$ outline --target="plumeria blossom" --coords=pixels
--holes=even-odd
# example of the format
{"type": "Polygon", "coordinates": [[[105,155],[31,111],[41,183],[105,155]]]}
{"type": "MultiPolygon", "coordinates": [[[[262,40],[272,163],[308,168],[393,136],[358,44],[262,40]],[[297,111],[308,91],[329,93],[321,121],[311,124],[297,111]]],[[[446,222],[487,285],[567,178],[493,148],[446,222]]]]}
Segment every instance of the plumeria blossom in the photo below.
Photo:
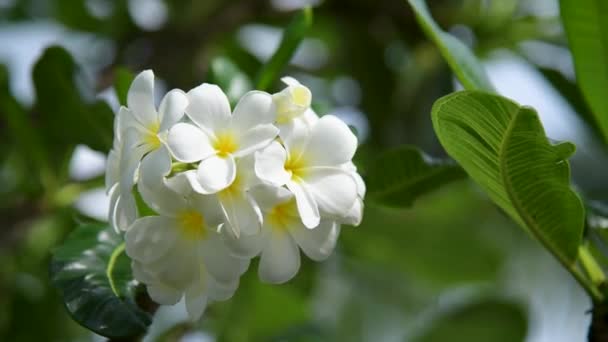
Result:
{"type": "Polygon", "coordinates": [[[171,162],[167,154],[158,153],[142,161],[142,177],[145,170],[149,170],[138,186],[144,201],[160,215],[142,217],[135,221],[125,235],[126,249],[127,255],[133,260],[132,265],[135,278],[145,284],[152,299],[160,304],[169,305],[176,304],[183,296],[188,313],[193,320],[200,318],[208,302],[230,298],[238,286],[239,277],[245,272],[249,264],[249,259],[240,259],[232,256],[223,241],[219,228],[223,223],[224,217],[214,196],[202,195],[192,191],[187,180],[182,180],[183,176],[176,176],[171,187],[165,186],[164,176],[170,172],[171,162]],[[149,187],[153,177],[159,177],[157,186],[149,187]]]}
{"type": "Polygon", "coordinates": [[[133,210],[135,203],[131,195],[132,187],[137,181],[136,177],[138,168],[142,159],[152,157],[157,153],[168,154],[167,150],[162,148],[168,129],[184,117],[184,111],[188,103],[186,95],[183,91],[176,89],[167,93],[162,100],[157,111],[154,102],[154,73],[147,69],[136,76],[128,91],[127,100],[128,107],[121,107],[115,121],[115,137],[114,148],[109,157],[107,177],[107,188],[111,189],[110,220],[114,227],[120,230],[126,230],[133,219],[133,210]]]}
{"type": "Polygon", "coordinates": [[[277,114],[276,121],[278,125],[286,124],[301,115],[310,108],[312,95],[309,89],[292,77],[285,77],[280,79],[288,86],[278,93],[272,95],[273,102],[275,103],[277,114]]]}
{"type": "Polygon", "coordinates": [[[236,255],[251,258],[260,254],[260,261],[258,273],[261,280],[268,283],[278,284],[286,282],[295,276],[300,267],[300,250],[311,259],[317,261],[323,261],[332,254],[340,232],[340,225],[335,221],[322,219],[316,228],[310,229],[304,226],[300,217],[293,194],[284,187],[261,185],[252,190],[258,200],[264,215],[264,222],[260,234],[252,236],[242,236],[238,239],[229,236],[226,240],[227,245],[236,255]]]}
{"type": "Polygon", "coordinates": [[[196,189],[202,193],[209,194],[216,193],[229,187],[235,179],[237,174],[236,158],[244,157],[269,144],[278,135],[278,129],[273,125],[276,115],[272,98],[269,94],[258,91],[252,91],[245,94],[237,104],[231,115],[229,100],[219,87],[209,84],[204,84],[188,92],[189,105],[186,109],[186,113],[193,123],[179,123],[170,130],[168,137],[168,144],[173,155],[177,160],[188,163],[199,162],[196,178],[199,183],[196,189]]]}
{"type": "Polygon", "coordinates": [[[281,136],[282,144],[276,141],[256,155],[255,171],[259,178],[275,186],[286,186],[294,195],[302,221],[307,228],[314,228],[319,224],[322,214],[332,216],[344,216],[353,206],[357,199],[357,182],[350,172],[344,169],[343,165],[350,162],[355,152],[357,145],[357,140],[346,124],[336,117],[331,115],[327,115],[322,117],[309,128],[303,124],[287,134],[281,136]]]}
{"type": "Polygon", "coordinates": [[[296,275],[300,267],[300,251],[317,262],[328,258],[335,248],[342,224],[358,225],[362,219],[365,184],[351,160],[357,147],[357,139],[343,121],[329,114],[320,118],[310,107],[312,98],[310,90],[293,78],[283,78],[286,88],[272,95],[259,91],[247,92],[232,111],[226,95],[216,85],[204,84],[189,91],[173,90],[166,94],[157,110],[154,104],[154,74],[146,70],[135,78],[128,92],[128,107],[121,107],[115,119],[115,140],[107,160],[106,187],[111,198],[110,217],[113,226],[124,233],[126,252],[131,259],[134,278],[145,285],[151,298],[160,304],[171,305],[184,298],[189,316],[194,320],[200,318],[209,302],[229,299],[237,289],[240,277],[247,269],[252,258],[260,256],[258,273],[262,281],[275,284],[284,283],[296,275]],[[143,204],[135,201],[135,192],[140,193],[143,204]],[[147,206],[146,217],[136,209],[147,206]]]}

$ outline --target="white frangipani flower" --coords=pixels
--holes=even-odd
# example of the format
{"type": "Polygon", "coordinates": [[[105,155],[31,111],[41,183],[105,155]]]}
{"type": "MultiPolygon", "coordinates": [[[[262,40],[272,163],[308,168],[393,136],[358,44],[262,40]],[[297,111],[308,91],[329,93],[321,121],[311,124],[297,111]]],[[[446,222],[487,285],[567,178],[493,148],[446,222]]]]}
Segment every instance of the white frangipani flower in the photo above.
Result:
{"type": "Polygon", "coordinates": [[[231,236],[226,236],[226,243],[235,255],[251,258],[259,254],[261,258],[258,271],[260,279],[265,282],[276,284],[283,283],[293,278],[300,268],[300,250],[314,261],[321,261],[330,256],[334,249],[340,232],[340,226],[337,222],[323,219],[315,229],[309,229],[303,225],[292,193],[287,188],[264,185],[256,186],[252,191],[258,200],[264,215],[264,222],[260,234],[249,236],[242,236],[237,239],[231,236]]]}
{"type": "Polygon", "coordinates": [[[252,91],[245,94],[237,104],[231,115],[229,100],[219,87],[209,84],[204,84],[188,92],[189,105],[186,109],[187,114],[194,124],[184,123],[179,123],[170,130],[168,137],[168,145],[174,157],[181,162],[191,163],[200,161],[196,176],[200,186],[196,187],[197,191],[207,194],[215,193],[227,188],[234,180],[237,173],[235,159],[246,156],[267,145],[278,135],[278,129],[272,124],[275,120],[276,115],[270,94],[258,91],[252,91]]]}
{"type": "Polygon", "coordinates": [[[362,219],[365,184],[351,160],[357,147],[357,139],[345,123],[330,114],[319,118],[311,108],[311,91],[291,77],[283,78],[288,87],[273,95],[258,91],[247,92],[240,100],[232,113],[226,96],[216,85],[204,84],[188,92],[173,90],[165,95],[157,111],[154,102],[154,74],[146,70],[135,78],[128,92],[128,107],[121,107],[115,119],[115,140],[107,160],[106,188],[111,197],[110,220],[117,229],[127,231],[124,235],[127,255],[131,258],[134,278],[146,286],[150,297],[159,304],[171,305],[184,298],[191,319],[199,319],[209,301],[228,299],[233,295],[252,258],[261,256],[258,272],[262,281],[269,283],[284,283],[295,276],[300,266],[300,251],[315,261],[324,260],[333,252],[340,232],[340,224],[358,225],[362,219]],[[140,217],[134,195],[134,186],[152,212],[150,216],[140,217]]]}
{"type": "Polygon", "coordinates": [[[276,122],[280,125],[285,124],[298,117],[310,108],[312,95],[309,89],[300,83],[295,79],[291,77],[283,77],[281,80],[288,86],[278,93],[272,95],[273,102],[275,103],[277,114],[276,122]]]}
{"type": "Polygon", "coordinates": [[[133,186],[136,181],[136,172],[142,159],[151,156],[156,153],[167,153],[166,149],[161,149],[168,129],[182,118],[188,102],[186,95],[183,91],[176,89],[169,92],[163,98],[157,112],[154,102],[154,73],[150,70],[145,70],[135,77],[128,92],[127,99],[128,107],[121,107],[115,121],[115,139],[114,148],[109,157],[107,183],[116,183],[120,185],[111,193],[110,221],[116,229],[125,230],[132,221],[132,213],[135,203],[130,194],[133,186]]]}
{"type": "Polygon", "coordinates": [[[346,124],[336,117],[331,115],[326,115],[321,118],[309,129],[304,125],[299,126],[288,134],[280,136],[284,145],[274,142],[256,155],[255,171],[258,177],[272,185],[279,186],[285,185],[294,194],[300,215],[305,226],[309,228],[314,228],[319,224],[322,214],[332,217],[340,217],[345,215],[355,204],[357,197],[357,186],[356,181],[350,172],[345,170],[342,165],[351,161],[357,147],[357,140],[346,124]]]}
{"type": "Polygon", "coordinates": [[[135,278],[146,285],[148,292],[153,300],[163,305],[173,305],[184,296],[188,313],[193,320],[200,318],[208,301],[229,299],[238,286],[239,277],[245,272],[250,260],[233,257],[226,246],[218,229],[223,223],[224,216],[214,196],[201,195],[191,190],[187,181],[175,182],[173,186],[179,193],[165,186],[163,176],[170,172],[171,162],[167,154],[158,153],[142,161],[142,180],[138,186],[144,200],[160,216],[146,216],[135,221],[125,235],[126,249],[127,254],[133,261],[132,265],[135,278]],[[156,187],[149,187],[153,177],[159,177],[156,187]],[[144,173],[144,168],[151,171],[144,173]]]}

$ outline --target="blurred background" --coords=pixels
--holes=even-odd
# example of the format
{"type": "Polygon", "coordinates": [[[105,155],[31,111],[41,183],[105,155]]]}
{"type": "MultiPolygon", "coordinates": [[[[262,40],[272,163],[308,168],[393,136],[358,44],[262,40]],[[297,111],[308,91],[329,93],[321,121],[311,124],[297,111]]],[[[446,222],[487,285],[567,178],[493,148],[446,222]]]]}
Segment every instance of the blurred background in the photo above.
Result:
{"type": "MultiPolygon", "coordinates": [[[[112,85],[122,70],[154,69],[159,94],[175,87],[188,89],[204,82],[228,79],[228,93],[236,97],[251,86],[250,80],[277,48],[283,31],[299,7],[314,6],[314,25],[283,74],[294,76],[311,89],[317,113],[338,115],[356,130],[361,145],[355,160],[362,173],[380,152],[404,144],[414,144],[436,158],[446,156],[433,133],[429,111],[435,99],[460,88],[435,46],[423,35],[406,0],[0,0],[0,296],[0,341],[103,341],[71,320],[48,276],[49,253],[78,223],[106,219],[108,201],[102,188],[105,156],[111,145],[113,112],[119,105],[112,85]],[[97,114],[95,127],[83,113],[97,114]]],[[[363,224],[358,228],[344,227],[336,252],[326,263],[304,262],[297,278],[282,286],[261,285],[252,266],[243,278],[237,294],[231,300],[211,305],[199,325],[187,323],[183,306],[161,307],[145,341],[484,341],[569,342],[584,341],[589,323],[590,302],[583,292],[545,251],[502,214],[471,181],[457,181],[416,201],[411,208],[386,208],[367,201],[363,224]]],[[[586,109],[574,84],[574,70],[560,21],[558,0],[432,0],[427,3],[440,26],[468,44],[482,60],[499,93],[537,109],[551,139],[573,141],[579,146],[572,163],[574,182],[582,194],[599,202],[608,185],[605,173],[608,157],[585,120],[586,109]]],[[[277,82],[270,90],[278,91],[282,86],[277,82]]]]}

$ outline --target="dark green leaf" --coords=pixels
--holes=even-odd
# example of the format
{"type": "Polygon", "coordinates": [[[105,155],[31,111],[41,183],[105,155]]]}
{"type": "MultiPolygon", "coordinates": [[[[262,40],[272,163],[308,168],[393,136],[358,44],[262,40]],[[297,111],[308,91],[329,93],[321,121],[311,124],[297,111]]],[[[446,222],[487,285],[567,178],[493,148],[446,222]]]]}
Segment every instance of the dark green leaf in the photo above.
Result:
{"type": "Polygon", "coordinates": [[[569,165],[566,159],[574,152],[574,144],[564,143],[553,146],[549,143],[535,110],[523,107],[503,97],[479,92],[464,91],[449,95],[437,101],[433,107],[432,116],[435,131],[445,149],[489,195],[491,199],[523,227],[537,238],[566,265],[571,266],[576,262],[584,227],[584,209],[578,196],[569,188],[569,165]]]}
{"type": "Polygon", "coordinates": [[[92,87],[85,89],[89,94],[84,94],[79,91],[84,82],[77,82],[78,68],[71,56],[61,47],[49,47],[43,54],[34,67],[33,76],[37,99],[36,110],[40,120],[41,127],[44,127],[45,137],[49,145],[62,152],[66,149],[77,144],[85,144],[94,149],[105,152],[112,146],[112,129],[114,116],[112,111],[106,102],[94,99],[92,87]]]}
{"type": "Polygon", "coordinates": [[[22,107],[12,95],[9,87],[8,76],[8,72],[4,66],[0,66],[0,114],[7,125],[6,133],[19,153],[29,166],[24,166],[24,170],[28,173],[27,177],[31,180],[48,179],[49,175],[48,162],[44,147],[40,138],[40,134],[37,127],[33,126],[31,122],[29,113],[25,111],[22,107]],[[32,170],[35,174],[29,174],[32,170]]]}
{"type": "Polygon", "coordinates": [[[605,93],[608,88],[608,42],[608,23],[606,19],[608,15],[608,3],[604,0],[560,0],[561,15],[573,56],[578,83],[586,100],[592,110],[595,120],[603,134],[604,139],[608,142],[608,98],[605,93]]]}
{"type": "Polygon", "coordinates": [[[252,83],[248,76],[232,61],[226,57],[217,57],[211,61],[210,70],[210,82],[218,85],[227,95],[231,103],[234,104],[248,91],[252,89],[252,83]]]}
{"type": "Polygon", "coordinates": [[[418,342],[442,342],[446,341],[457,342],[508,342],[523,341],[526,336],[527,328],[526,316],[521,307],[512,303],[495,300],[489,300],[464,306],[450,311],[431,324],[427,333],[414,340],[418,342]]]}
{"type": "Polygon", "coordinates": [[[67,309],[71,315],[78,323],[99,334],[108,337],[122,337],[137,336],[143,334],[151,322],[151,316],[139,308],[134,302],[135,286],[131,272],[130,261],[124,252],[124,245],[121,237],[106,225],[86,225],[79,227],[68,236],[63,244],[54,251],[50,268],[51,278],[54,284],[60,291],[67,309]]]}
{"type": "Polygon", "coordinates": [[[312,26],[313,16],[312,8],[306,7],[294,17],[292,21],[284,32],[281,42],[277,50],[267,63],[263,67],[258,76],[257,81],[256,88],[260,90],[267,90],[277,79],[280,73],[290,60],[311,26],[312,26]]]}
{"type": "Polygon", "coordinates": [[[120,67],[115,70],[114,86],[115,92],[119,101],[120,105],[127,106],[127,99],[128,91],[132,82],[135,77],[131,71],[122,67],[120,67]]]}
{"type": "Polygon", "coordinates": [[[436,45],[444,58],[465,89],[470,90],[482,90],[490,92],[495,91],[482,66],[469,48],[456,38],[448,33],[444,32],[433,19],[428,9],[424,0],[408,0],[415,14],[417,20],[426,34],[436,45]]]}
{"type": "Polygon", "coordinates": [[[413,146],[404,146],[384,153],[369,167],[367,174],[366,181],[369,190],[368,199],[390,206],[397,207],[410,206],[416,198],[438,188],[447,183],[467,177],[466,173],[454,162],[431,158],[413,146]]]}

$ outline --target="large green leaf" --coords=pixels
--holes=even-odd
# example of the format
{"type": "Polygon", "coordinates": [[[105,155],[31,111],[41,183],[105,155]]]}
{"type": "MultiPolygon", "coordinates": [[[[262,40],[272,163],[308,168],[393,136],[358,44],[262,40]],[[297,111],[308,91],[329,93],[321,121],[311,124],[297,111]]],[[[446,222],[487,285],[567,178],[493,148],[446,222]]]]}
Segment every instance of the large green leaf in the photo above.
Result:
{"type": "Polygon", "coordinates": [[[527,327],[526,317],[522,308],[513,303],[496,300],[487,300],[461,307],[444,314],[430,325],[427,333],[415,339],[416,342],[441,342],[445,341],[460,342],[512,342],[523,341],[526,335],[527,327]]]}
{"type": "Polygon", "coordinates": [[[606,141],[608,141],[608,98],[605,93],[608,86],[608,40],[608,2],[604,0],[560,0],[561,15],[573,56],[578,83],[586,100],[591,108],[596,121],[606,141]]]}
{"type": "Polygon", "coordinates": [[[257,80],[256,88],[260,90],[267,90],[277,79],[282,70],[292,57],[300,43],[304,38],[309,29],[312,25],[313,17],[313,12],[311,7],[305,7],[302,11],[297,14],[284,32],[281,43],[275,53],[260,71],[257,80]]]}
{"type": "Polygon", "coordinates": [[[494,92],[494,88],[487,76],[482,66],[469,48],[456,38],[442,30],[439,26],[433,19],[424,0],[408,0],[415,14],[417,20],[426,34],[436,45],[444,58],[466,90],[482,90],[494,92]]]}
{"type": "Polygon", "coordinates": [[[466,173],[453,161],[431,158],[413,146],[404,146],[383,153],[368,169],[366,180],[368,191],[368,199],[388,206],[397,207],[410,206],[417,197],[434,190],[449,182],[466,178],[466,173]]]}
{"type": "Polygon", "coordinates": [[[551,145],[534,110],[528,107],[522,107],[508,99],[495,95],[472,91],[463,91],[446,96],[437,101],[433,107],[432,116],[435,131],[445,149],[509,216],[534,235],[567,266],[572,266],[576,261],[584,227],[584,209],[578,196],[569,188],[569,165],[566,159],[574,152],[574,145],[567,143],[551,145]]]}
{"type": "Polygon", "coordinates": [[[85,82],[77,82],[77,77],[82,77],[76,64],[67,51],[60,47],[51,47],[46,50],[33,68],[33,77],[37,101],[35,110],[39,117],[40,125],[44,130],[44,136],[50,146],[62,152],[67,148],[80,144],[85,144],[94,149],[105,152],[111,147],[112,141],[113,112],[106,102],[94,98],[94,87],[85,88],[85,82]],[[80,89],[86,90],[81,93],[80,89]]]}
{"type": "Polygon", "coordinates": [[[144,333],[151,322],[151,315],[137,307],[134,299],[135,293],[135,284],[131,272],[130,261],[124,252],[122,238],[106,225],[85,225],[79,227],[69,235],[64,243],[54,251],[50,268],[51,278],[54,284],[60,291],[66,307],[70,314],[78,323],[99,334],[108,337],[123,337],[138,336],[144,333]]]}

